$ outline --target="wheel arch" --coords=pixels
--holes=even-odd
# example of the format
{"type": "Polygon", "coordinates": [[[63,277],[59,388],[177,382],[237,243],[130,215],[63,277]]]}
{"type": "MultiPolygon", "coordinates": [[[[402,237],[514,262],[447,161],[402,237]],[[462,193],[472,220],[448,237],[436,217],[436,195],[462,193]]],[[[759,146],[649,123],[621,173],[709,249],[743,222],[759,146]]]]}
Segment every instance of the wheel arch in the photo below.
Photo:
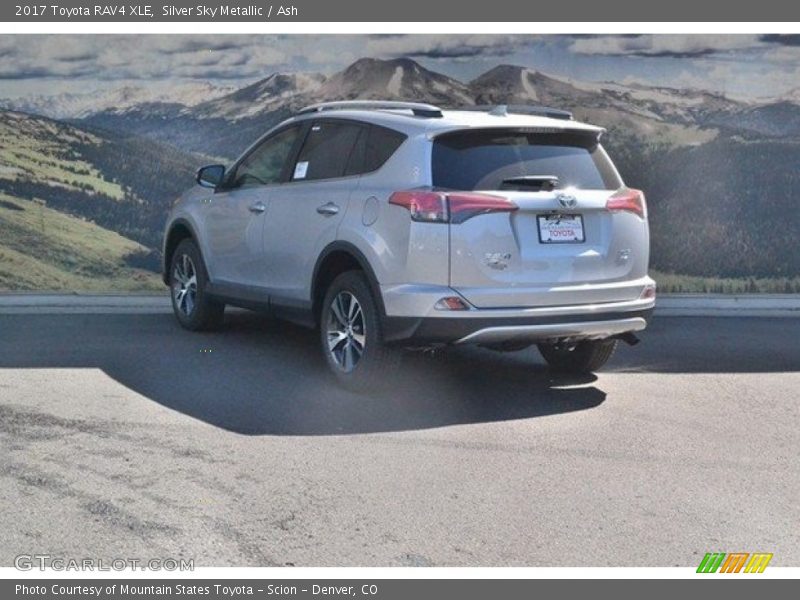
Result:
{"type": "Polygon", "coordinates": [[[342,273],[351,270],[360,270],[365,274],[381,315],[385,316],[385,310],[378,280],[366,256],[354,244],[343,241],[335,241],[325,247],[318,258],[313,270],[311,290],[312,312],[315,323],[319,323],[322,303],[326,290],[336,277],[342,273]]]}
{"type": "Polygon", "coordinates": [[[178,218],[170,226],[164,241],[164,248],[162,260],[162,279],[165,284],[169,285],[169,269],[173,253],[182,240],[187,239],[192,239],[199,246],[199,242],[194,229],[190,222],[182,218],[178,218]]]}

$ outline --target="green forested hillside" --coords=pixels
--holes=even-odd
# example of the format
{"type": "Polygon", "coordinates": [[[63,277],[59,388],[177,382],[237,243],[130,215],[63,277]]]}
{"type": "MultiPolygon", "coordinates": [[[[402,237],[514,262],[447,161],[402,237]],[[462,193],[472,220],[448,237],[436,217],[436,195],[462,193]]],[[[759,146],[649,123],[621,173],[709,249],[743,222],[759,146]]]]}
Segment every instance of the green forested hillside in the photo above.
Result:
{"type": "Polygon", "coordinates": [[[148,140],[80,128],[44,118],[0,110],[0,289],[158,289],[158,255],[164,219],[170,203],[191,181],[191,174],[198,159],[148,140]]]}
{"type": "Polygon", "coordinates": [[[646,190],[650,215],[653,266],[662,271],[697,276],[760,278],[798,278],[800,270],[800,140],[767,139],[749,140],[734,136],[723,136],[699,146],[641,149],[634,159],[619,160],[627,184],[646,190]]]}
{"type": "Polygon", "coordinates": [[[81,128],[41,117],[0,110],[0,190],[14,197],[43,200],[52,208],[88,219],[154,249],[159,247],[165,215],[176,196],[192,184],[193,172],[204,159],[145,138],[88,128],[81,128]]]}

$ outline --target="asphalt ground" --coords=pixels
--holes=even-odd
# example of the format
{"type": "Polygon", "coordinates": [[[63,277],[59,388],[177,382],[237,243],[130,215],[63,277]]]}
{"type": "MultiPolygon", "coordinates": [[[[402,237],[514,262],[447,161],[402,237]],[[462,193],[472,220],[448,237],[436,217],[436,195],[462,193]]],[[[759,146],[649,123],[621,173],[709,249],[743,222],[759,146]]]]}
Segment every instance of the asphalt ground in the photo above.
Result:
{"type": "Polygon", "coordinates": [[[191,558],[199,566],[696,566],[706,552],[774,552],[772,566],[800,566],[800,465],[799,461],[800,318],[656,318],[637,347],[623,346],[599,375],[570,380],[550,374],[534,349],[508,355],[471,347],[433,355],[410,354],[390,391],[359,396],[339,389],[326,373],[314,333],[252,313],[235,312],[221,332],[198,334],[182,331],[168,314],[0,314],[0,565],[11,566],[16,555],[40,553],[73,558],[191,558]]]}

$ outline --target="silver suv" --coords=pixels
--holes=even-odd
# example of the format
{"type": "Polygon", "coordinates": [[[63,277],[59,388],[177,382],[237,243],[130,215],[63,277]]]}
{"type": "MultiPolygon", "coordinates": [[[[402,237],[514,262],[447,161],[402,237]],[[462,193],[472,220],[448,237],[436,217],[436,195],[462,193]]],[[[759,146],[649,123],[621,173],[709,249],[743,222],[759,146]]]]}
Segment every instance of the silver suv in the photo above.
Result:
{"type": "Polygon", "coordinates": [[[212,164],[197,171],[197,186],[178,199],[169,215],[164,242],[164,282],[170,286],[175,315],[182,326],[195,331],[220,324],[226,304],[261,310],[319,329],[321,349],[334,374],[348,386],[365,389],[383,380],[398,359],[398,348],[472,343],[507,352],[536,345],[552,368],[575,372],[597,370],[609,359],[619,339],[635,344],[635,332],[644,329],[655,302],[655,283],[648,275],[649,235],[644,194],[625,186],[599,141],[604,129],[574,121],[570,113],[549,108],[500,106],[450,110],[417,103],[350,101],[319,104],[303,109],[258,140],[230,168],[212,164]]]}

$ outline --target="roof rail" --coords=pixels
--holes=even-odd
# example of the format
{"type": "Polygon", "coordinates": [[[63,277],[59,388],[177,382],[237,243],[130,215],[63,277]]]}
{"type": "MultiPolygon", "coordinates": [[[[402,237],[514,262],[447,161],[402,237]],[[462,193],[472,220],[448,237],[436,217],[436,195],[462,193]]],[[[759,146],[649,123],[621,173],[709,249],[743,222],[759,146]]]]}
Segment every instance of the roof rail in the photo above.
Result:
{"type": "Polygon", "coordinates": [[[477,105],[459,108],[458,110],[463,110],[485,112],[497,116],[505,116],[509,114],[513,114],[539,116],[563,120],[572,120],[573,116],[570,111],[542,106],[532,105],[477,105]]]}
{"type": "Polygon", "coordinates": [[[330,110],[410,110],[414,116],[430,118],[440,118],[443,116],[440,108],[430,104],[409,102],[393,101],[353,100],[346,101],[337,101],[320,103],[307,106],[297,111],[297,115],[330,110]]]}

